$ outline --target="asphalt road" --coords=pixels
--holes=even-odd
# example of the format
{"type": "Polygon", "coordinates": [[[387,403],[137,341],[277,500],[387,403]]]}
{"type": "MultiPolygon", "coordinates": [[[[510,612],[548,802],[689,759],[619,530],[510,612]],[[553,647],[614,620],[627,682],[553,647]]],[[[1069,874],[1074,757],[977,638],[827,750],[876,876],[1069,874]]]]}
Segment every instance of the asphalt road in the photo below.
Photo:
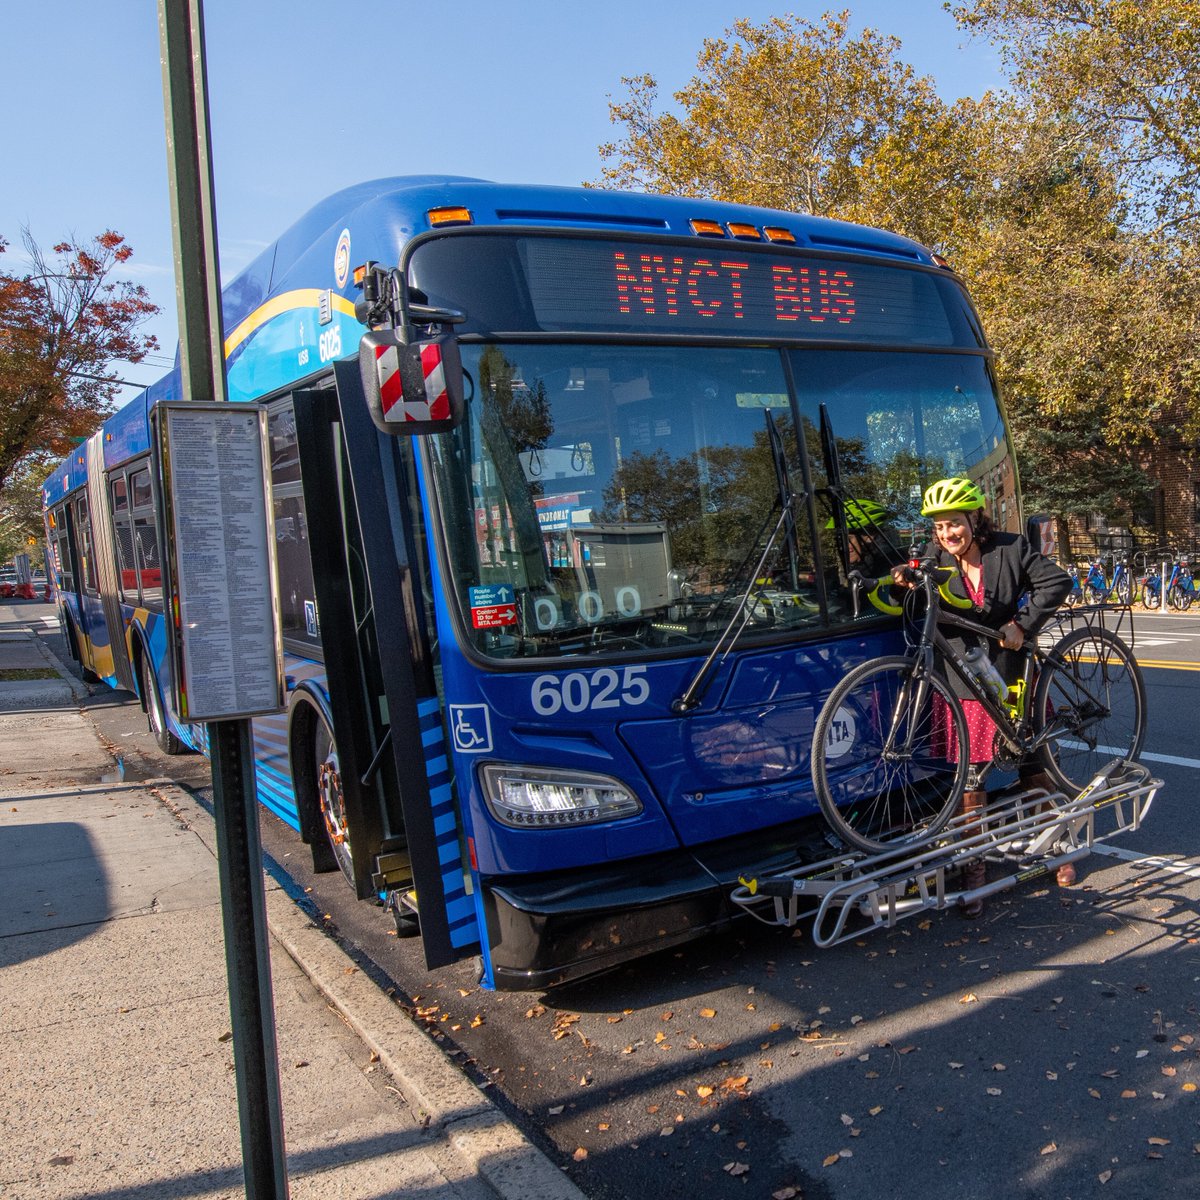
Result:
{"type": "MultiPolygon", "coordinates": [[[[1200,840],[1191,805],[1200,757],[1200,618],[1137,614],[1136,647],[1145,668],[1151,718],[1146,760],[1165,785],[1144,828],[1082,863],[1079,886],[1067,892],[1034,880],[992,901],[979,923],[936,911],[828,950],[815,950],[807,934],[744,923],[733,931],[549,994],[495,994],[479,990],[473,963],[429,973],[416,942],[397,939],[385,913],[353,900],[338,874],[312,876],[307,850],[290,830],[263,813],[263,843],[274,863],[383,986],[393,987],[457,1062],[482,1080],[583,1189],[598,1200],[654,1197],[889,1197],[937,1200],[988,1194],[1000,1197],[1187,1196],[1200,1194],[1200,840]]],[[[209,802],[209,772],[204,759],[161,757],[135,704],[116,693],[92,700],[92,716],[133,772],[169,773],[209,802]]]]}

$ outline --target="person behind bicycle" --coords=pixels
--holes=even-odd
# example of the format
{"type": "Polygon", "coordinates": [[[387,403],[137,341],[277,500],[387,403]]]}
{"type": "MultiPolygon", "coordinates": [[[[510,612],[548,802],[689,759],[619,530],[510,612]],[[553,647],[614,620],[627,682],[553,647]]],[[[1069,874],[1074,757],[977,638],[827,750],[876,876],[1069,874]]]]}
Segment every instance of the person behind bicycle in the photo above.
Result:
{"type": "MultiPolygon", "coordinates": [[[[1007,682],[1016,683],[1022,663],[1016,652],[1050,619],[1071,589],[1071,576],[1035,549],[1023,535],[997,531],[984,511],[985,499],[979,487],[967,478],[955,477],[936,481],[924,493],[921,515],[932,518],[934,540],[920,551],[920,558],[934,558],[939,566],[954,567],[958,573],[947,586],[952,594],[970,600],[974,607],[973,619],[1002,635],[999,643],[987,638],[985,649],[1007,682]]],[[[992,761],[996,727],[981,703],[970,696],[956,676],[947,678],[950,685],[963,702],[968,725],[970,763],[974,766],[992,761]]],[[[1021,780],[1027,785],[1055,792],[1056,788],[1035,763],[1020,767],[1021,780]]],[[[963,799],[964,811],[983,809],[987,792],[969,785],[977,782],[972,770],[963,799]]],[[[964,869],[964,891],[982,886],[986,878],[982,859],[964,869]]],[[[960,653],[977,640],[971,634],[947,631],[947,637],[960,653]]],[[[1058,868],[1058,885],[1069,886],[1076,880],[1073,863],[1058,868]]],[[[981,900],[963,909],[966,916],[977,917],[982,911],[981,900]]],[[[908,587],[901,567],[891,573],[897,586],[908,587]]],[[[949,754],[957,755],[957,747],[949,747],[949,754]]]]}

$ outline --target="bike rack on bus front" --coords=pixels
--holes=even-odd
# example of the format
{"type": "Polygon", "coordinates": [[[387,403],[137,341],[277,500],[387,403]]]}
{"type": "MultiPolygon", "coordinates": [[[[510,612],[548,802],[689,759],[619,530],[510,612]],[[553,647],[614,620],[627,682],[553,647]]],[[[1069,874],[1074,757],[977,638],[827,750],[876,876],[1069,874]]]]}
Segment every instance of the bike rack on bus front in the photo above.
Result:
{"type": "Polygon", "coordinates": [[[730,899],[765,924],[791,927],[813,912],[813,942],[823,949],[879,927],[892,928],[905,917],[931,909],[940,909],[990,896],[1086,856],[1096,844],[1140,827],[1162,782],[1140,764],[1115,758],[1074,798],[1036,788],[1004,797],[982,812],[960,813],[938,832],[874,855],[852,852],[760,879],[741,880],[730,899]],[[969,891],[949,890],[947,874],[980,857],[1010,867],[1007,875],[969,891]],[[867,921],[846,929],[850,913],[857,913],[867,921]]]}

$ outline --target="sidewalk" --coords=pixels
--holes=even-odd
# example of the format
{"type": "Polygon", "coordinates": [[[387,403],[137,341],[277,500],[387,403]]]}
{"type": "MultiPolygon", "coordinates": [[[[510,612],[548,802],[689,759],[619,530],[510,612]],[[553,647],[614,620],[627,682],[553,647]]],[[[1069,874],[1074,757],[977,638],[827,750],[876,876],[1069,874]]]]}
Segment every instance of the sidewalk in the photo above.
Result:
{"type": "MultiPolygon", "coordinates": [[[[19,603],[0,603],[0,1071],[0,1195],[7,1199],[224,1200],[244,1196],[213,822],[188,794],[165,780],[127,784],[78,703],[85,692],[32,633],[19,603]]],[[[425,1200],[584,1200],[582,1195],[280,889],[266,881],[282,1099],[291,1194],[296,1200],[414,1198],[425,1200]]]]}

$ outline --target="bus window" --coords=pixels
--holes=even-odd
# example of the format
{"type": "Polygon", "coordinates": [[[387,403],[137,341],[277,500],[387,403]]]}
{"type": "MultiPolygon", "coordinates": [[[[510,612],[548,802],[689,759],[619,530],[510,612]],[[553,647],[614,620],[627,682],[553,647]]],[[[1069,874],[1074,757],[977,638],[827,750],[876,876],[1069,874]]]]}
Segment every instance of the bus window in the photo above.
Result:
{"type": "Polygon", "coordinates": [[[127,481],[123,474],[112,478],[110,485],[112,501],[112,511],[116,537],[116,545],[121,596],[123,600],[136,602],[138,593],[136,565],[134,557],[134,539],[127,481]]]}
{"type": "Polygon", "coordinates": [[[80,496],[75,502],[75,529],[84,589],[93,594],[98,594],[90,517],[86,497],[80,496]]]}
{"type": "MultiPolygon", "coordinates": [[[[831,587],[831,610],[835,620],[851,620],[855,610],[846,581],[846,565],[875,576],[907,557],[908,545],[928,539],[928,522],[919,514],[923,489],[936,479],[959,474],[978,480],[994,468],[1015,487],[1004,427],[985,359],[977,356],[858,350],[795,350],[792,360],[820,504],[817,523],[822,536],[822,557],[831,587]],[[843,564],[833,526],[834,505],[828,487],[839,481],[843,501],[873,501],[887,513],[875,523],[846,521],[852,563],[843,564]],[[836,449],[838,481],[827,478],[830,467],[818,430],[822,405],[836,449]]],[[[858,607],[859,615],[874,616],[874,609],[858,607]]],[[[992,516],[1000,519],[999,495],[992,516]]]]}
{"type": "Polygon", "coordinates": [[[51,551],[54,556],[54,566],[60,575],[63,592],[75,591],[75,565],[71,550],[68,528],[67,507],[64,503],[53,510],[52,542],[51,551]]]}
{"type": "Polygon", "coordinates": [[[271,454],[271,474],[275,529],[276,561],[280,596],[282,633],[286,643],[296,643],[300,653],[309,655],[320,648],[319,625],[311,563],[307,524],[300,480],[294,413],[289,405],[272,410],[269,417],[269,435],[271,454]]]}
{"type": "Polygon", "coordinates": [[[471,466],[467,475],[444,474],[441,488],[464,614],[480,651],[499,657],[621,652],[662,646],[711,645],[729,621],[743,591],[755,592],[746,639],[821,622],[808,521],[780,522],[784,479],[797,495],[805,487],[780,353],[761,349],[492,345],[463,348],[465,370],[479,384],[459,437],[471,466]],[[772,548],[757,579],[754,572],[769,542],[772,548]]]}
{"type": "Polygon", "coordinates": [[[129,477],[135,558],[140,582],[143,603],[162,603],[162,585],[161,564],[155,520],[154,505],[149,470],[142,468],[129,477]]]}

